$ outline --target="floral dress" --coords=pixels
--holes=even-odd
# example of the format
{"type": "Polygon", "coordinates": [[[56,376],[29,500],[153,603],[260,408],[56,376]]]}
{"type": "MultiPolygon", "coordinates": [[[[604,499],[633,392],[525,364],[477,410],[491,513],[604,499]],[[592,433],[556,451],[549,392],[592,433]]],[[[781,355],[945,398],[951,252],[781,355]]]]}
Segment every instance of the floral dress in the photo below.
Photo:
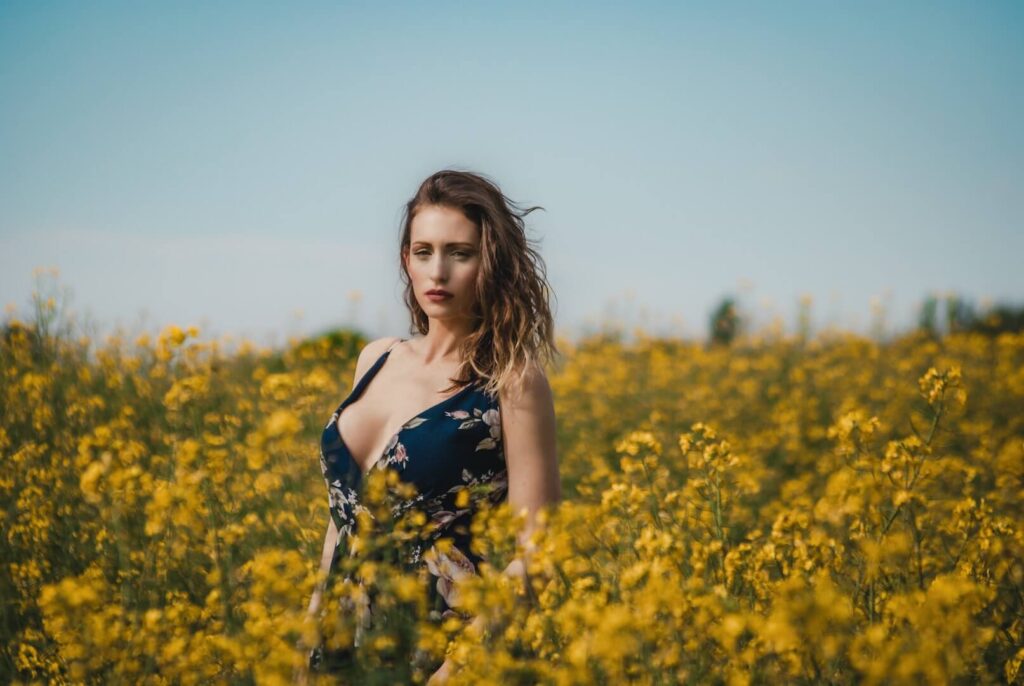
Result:
{"type": "MultiPolygon", "coordinates": [[[[507,498],[507,472],[503,448],[498,400],[483,392],[479,384],[471,384],[407,420],[390,439],[382,455],[368,470],[394,469],[402,481],[416,486],[413,498],[395,498],[391,503],[391,514],[398,518],[413,507],[423,512],[430,523],[429,539],[413,542],[403,556],[409,569],[425,565],[430,574],[428,590],[432,618],[444,619],[458,606],[457,585],[460,579],[476,573],[481,559],[471,548],[470,520],[484,501],[494,505],[507,498]],[[432,544],[444,537],[452,542],[447,552],[442,552],[432,544]],[[461,491],[467,491],[471,498],[459,497],[461,491]]],[[[340,435],[337,420],[346,406],[357,400],[387,359],[396,342],[377,359],[331,416],[323,431],[320,444],[320,462],[329,497],[329,511],[339,532],[329,575],[333,573],[339,557],[349,552],[349,539],[356,531],[356,514],[365,508],[361,503],[363,475],[340,435]]],[[[321,645],[310,651],[309,666],[317,671],[330,671],[332,666],[350,660],[351,650],[329,652],[321,645]]],[[[359,646],[362,631],[373,618],[370,607],[360,607],[354,646],[359,646]]]]}

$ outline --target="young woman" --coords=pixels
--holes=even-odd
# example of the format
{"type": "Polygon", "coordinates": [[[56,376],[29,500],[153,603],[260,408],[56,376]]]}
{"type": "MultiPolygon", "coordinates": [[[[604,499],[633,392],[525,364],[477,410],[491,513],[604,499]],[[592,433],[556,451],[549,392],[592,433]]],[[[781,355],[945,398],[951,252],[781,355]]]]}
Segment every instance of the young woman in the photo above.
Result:
{"type": "MultiPolygon", "coordinates": [[[[526,512],[525,526],[518,537],[525,550],[539,510],[561,500],[555,437],[555,412],[543,365],[557,354],[543,261],[525,236],[523,217],[535,208],[517,212],[495,184],[479,174],[445,169],[428,177],[406,205],[400,244],[400,266],[415,337],[381,338],[366,345],[357,359],[353,389],[329,419],[321,439],[321,468],[328,488],[330,515],[321,566],[327,576],[355,528],[362,484],[371,470],[395,469],[402,481],[415,485],[416,495],[391,510],[399,513],[414,506],[424,512],[434,528],[428,541],[414,544],[405,559],[410,566],[425,566],[431,576],[431,606],[439,619],[458,608],[458,581],[475,572],[481,560],[471,548],[470,520],[485,498],[492,504],[507,501],[515,513],[526,512]],[[445,554],[432,544],[442,537],[454,544],[445,554]],[[464,491],[477,494],[466,504],[464,491]]],[[[327,673],[351,659],[352,650],[330,652],[317,644],[309,653],[309,669],[327,673]]],[[[359,607],[355,650],[373,610],[359,607]]],[[[452,668],[447,659],[432,675],[430,684],[443,683],[452,668]]],[[[525,560],[516,559],[503,572],[525,577],[525,560]]],[[[315,617],[321,605],[323,586],[314,593],[309,610],[315,617]]]]}

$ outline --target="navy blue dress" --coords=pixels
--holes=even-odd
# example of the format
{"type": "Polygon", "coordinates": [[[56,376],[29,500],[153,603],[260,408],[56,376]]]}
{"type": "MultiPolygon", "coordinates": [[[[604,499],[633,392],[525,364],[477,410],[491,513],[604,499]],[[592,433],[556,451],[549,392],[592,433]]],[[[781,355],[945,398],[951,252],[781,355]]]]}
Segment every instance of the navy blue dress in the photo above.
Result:
{"type": "MultiPolygon", "coordinates": [[[[494,506],[507,498],[507,472],[501,432],[499,401],[483,391],[481,382],[468,385],[406,421],[390,439],[382,455],[369,467],[369,471],[395,469],[401,481],[415,485],[415,496],[401,499],[389,491],[391,515],[399,517],[415,507],[426,515],[430,531],[427,538],[413,542],[402,555],[407,570],[425,566],[429,572],[428,592],[432,618],[443,619],[457,606],[457,581],[475,572],[482,559],[471,548],[470,520],[484,502],[494,506]],[[453,544],[446,554],[439,551],[433,544],[445,537],[453,544]],[[470,499],[461,508],[456,505],[460,491],[467,491],[470,499]]],[[[349,554],[349,539],[357,530],[356,513],[361,510],[363,475],[340,435],[337,421],[345,407],[357,400],[384,364],[397,340],[379,357],[330,417],[323,431],[320,444],[320,466],[328,490],[330,514],[339,533],[332,558],[330,578],[341,555],[349,554]]],[[[321,645],[310,652],[309,667],[324,672],[351,659],[351,649],[330,652],[321,645]]],[[[362,629],[372,620],[372,607],[360,608],[354,646],[358,646],[362,629]]]]}

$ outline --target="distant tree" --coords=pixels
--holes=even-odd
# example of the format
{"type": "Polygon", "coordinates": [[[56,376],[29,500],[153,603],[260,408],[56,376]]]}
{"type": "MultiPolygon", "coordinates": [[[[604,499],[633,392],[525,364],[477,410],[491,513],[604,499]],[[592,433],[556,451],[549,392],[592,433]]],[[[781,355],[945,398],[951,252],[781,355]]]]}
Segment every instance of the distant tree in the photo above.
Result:
{"type": "Polygon", "coordinates": [[[963,332],[971,329],[974,325],[976,318],[975,311],[973,305],[957,294],[952,294],[946,297],[946,303],[947,332],[952,333],[963,332]]]}
{"type": "Polygon", "coordinates": [[[946,296],[941,302],[936,296],[930,295],[925,299],[919,310],[918,327],[937,339],[943,334],[966,332],[974,332],[992,336],[1009,332],[1017,333],[1024,332],[1024,306],[1015,306],[1007,304],[999,304],[986,310],[978,312],[974,305],[962,296],[953,294],[946,296]],[[940,331],[940,303],[945,324],[944,331],[940,331]]]}
{"type": "Polygon", "coordinates": [[[741,322],[737,313],[735,300],[731,297],[725,297],[714,311],[710,319],[710,340],[713,345],[729,345],[738,333],[741,322]]]}
{"type": "Polygon", "coordinates": [[[993,336],[1003,333],[1019,333],[1024,332],[1024,306],[1015,307],[1008,304],[999,304],[986,311],[974,321],[970,329],[972,331],[993,336]]]}
{"type": "Polygon", "coordinates": [[[929,334],[933,337],[937,338],[939,334],[937,322],[938,302],[937,298],[933,295],[929,295],[922,304],[919,314],[918,321],[918,325],[919,329],[929,334]]]}

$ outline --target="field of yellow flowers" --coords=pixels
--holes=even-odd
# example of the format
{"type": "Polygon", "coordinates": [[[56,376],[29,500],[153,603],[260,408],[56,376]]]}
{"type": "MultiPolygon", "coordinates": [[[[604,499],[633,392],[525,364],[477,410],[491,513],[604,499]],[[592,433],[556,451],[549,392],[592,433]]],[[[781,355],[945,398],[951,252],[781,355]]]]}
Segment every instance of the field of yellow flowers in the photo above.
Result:
{"type": "Polygon", "coordinates": [[[7,320],[0,343],[0,500],[2,504],[0,681],[7,683],[172,684],[286,684],[304,659],[295,642],[319,629],[332,646],[352,641],[352,601],[372,589],[385,621],[375,623],[350,670],[351,683],[424,683],[429,675],[415,655],[455,662],[454,684],[1021,683],[1024,673],[1024,336],[953,335],[937,340],[913,333],[884,343],[845,333],[803,339],[743,337],[727,348],[642,336],[628,346],[610,335],[560,342],[565,360],[548,374],[555,394],[564,500],[543,522],[526,585],[496,572],[515,555],[516,519],[506,506],[483,511],[475,522],[480,549],[495,566],[464,582],[467,613],[487,618],[485,631],[456,616],[437,622],[425,615],[421,578],[403,574],[385,553],[407,529],[387,525],[384,471],[369,483],[370,512],[378,515],[344,565],[349,578],[332,586],[323,617],[312,627],[305,610],[315,584],[329,511],[316,448],[322,426],[349,389],[361,338],[340,334],[271,351],[244,345],[229,353],[194,329],[167,328],[156,338],[92,340],[64,324],[52,300],[38,303],[33,321],[7,320]]]}

